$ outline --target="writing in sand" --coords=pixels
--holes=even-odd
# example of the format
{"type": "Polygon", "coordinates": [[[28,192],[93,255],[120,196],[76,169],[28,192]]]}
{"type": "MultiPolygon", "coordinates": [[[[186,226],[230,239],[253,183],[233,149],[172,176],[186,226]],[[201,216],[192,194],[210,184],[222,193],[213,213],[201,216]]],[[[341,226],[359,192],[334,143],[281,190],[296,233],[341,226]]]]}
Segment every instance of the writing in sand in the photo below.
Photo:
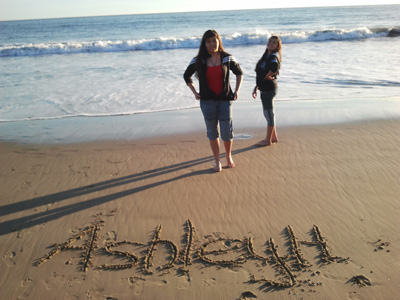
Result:
{"type": "Polygon", "coordinates": [[[114,270],[138,267],[143,274],[149,275],[155,272],[164,272],[175,267],[179,273],[189,273],[193,258],[206,265],[217,265],[227,267],[239,267],[251,259],[262,263],[263,268],[273,268],[275,272],[274,280],[262,277],[258,278],[253,274],[247,283],[260,283],[278,288],[287,288],[292,287],[296,284],[302,284],[301,280],[296,279],[299,271],[309,270],[312,266],[302,253],[301,246],[314,247],[317,252],[322,263],[341,262],[347,263],[348,258],[344,258],[332,255],[319,227],[314,224],[312,232],[312,241],[299,241],[290,225],[285,228],[288,240],[288,253],[284,255],[280,254],[277,246],[271,237],[267,242],[267,246],[263,255],[258,253],[255,249],[252,236],[241,239],[233,239],[224,237],[206,236],[207,241],[200,243],[196,236],[194,227],[191,221],[187,220],[185,226],[186,230],[183,240],[184,245],[180,251],[177,244],[170,240],[161,238],[162,226],[158,225],[154,233],[153,239],[146,244],[134,241],[105,241],[103,247],[99,247],[99,239],[101,230],[105,223],[103,219],[96,219],[94,222],[62,243],[54,244],[51,251],[36,261],[33,265],[38,266],[53,258],[60,252],[73,250],[81,252],[80,268],[84,272],[91,268],[102,270],[114,270]],[[119,264],[93,264],[94,256],[110,256],[123,261],[119,264]],[[165,256],[165,263],[157,267],[152,266],[155,254],[165,256]],[[157,246],[162,246],[163,250],[157,251],[157,246]],[[137,255],[136,250],[143,255],[137,255]]]}

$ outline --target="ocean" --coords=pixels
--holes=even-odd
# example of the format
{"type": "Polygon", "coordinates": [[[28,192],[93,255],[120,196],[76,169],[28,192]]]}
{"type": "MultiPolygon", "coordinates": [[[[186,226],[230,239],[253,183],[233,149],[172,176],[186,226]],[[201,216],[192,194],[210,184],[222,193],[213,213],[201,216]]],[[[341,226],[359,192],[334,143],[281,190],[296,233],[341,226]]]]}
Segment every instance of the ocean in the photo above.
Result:
{"type": "MultiPolygon", "coordinates": [[[[239,98],[234,105],[234,123],[238,128],[265,126],[259,100],[252,99],[251,92],[255,83],[255,65],[265,49],[268,38],[272,35],[279,35],[282,40],[282,66],[278,80],[278,94],[275,100],[278,124],[286,125],[345,122],[367,119],[400,118],[400,18],[400,5],[270,9],[133,15],[14,21],[0,21],[0,140],[27,143],[60,143],[103,139],[128,138],[178,133],[184,130],[204,130],[198,103],[183,80],[183,72],[197,52],[203,33],[210,28],[220,32],[225,49],[235,57],[245,73],[239,98]]],[[[234,87],[234,75],[230,83],[234,87]]]]}

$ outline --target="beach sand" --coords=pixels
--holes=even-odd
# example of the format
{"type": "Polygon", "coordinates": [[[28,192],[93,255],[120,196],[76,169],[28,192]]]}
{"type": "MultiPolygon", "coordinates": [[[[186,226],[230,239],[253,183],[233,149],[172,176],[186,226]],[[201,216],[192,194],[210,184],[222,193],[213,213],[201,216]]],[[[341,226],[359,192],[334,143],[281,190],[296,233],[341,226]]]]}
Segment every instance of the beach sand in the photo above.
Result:
{"type": "Polygon", "coordinates": [[[128,141],[97,142],[62,145],[28,145],[9,143],[0,143],[1,178],[0,229],[0,294],[2,299],[231,299],[396,299],[400,293],[400,201],[400,120],[359,122],[354,124],[325,125],[278,128],[279,143],[262,149],[253,146],[264,134],[264,129],[250,129],[244,132],[252,138],[235,140],[233,154],[236,168],[213,174],[210,149],[204,132],[128,141]]]}

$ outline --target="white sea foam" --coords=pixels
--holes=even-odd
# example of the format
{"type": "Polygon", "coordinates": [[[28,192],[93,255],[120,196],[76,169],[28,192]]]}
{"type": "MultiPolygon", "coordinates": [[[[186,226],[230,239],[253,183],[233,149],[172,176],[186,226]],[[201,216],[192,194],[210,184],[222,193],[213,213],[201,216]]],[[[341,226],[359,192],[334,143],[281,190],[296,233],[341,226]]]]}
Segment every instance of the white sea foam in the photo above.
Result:
{"type": "MultiPolygon", "coordinates": [[[[108,52],[139,51],[154,51],[165,50],[188,49],[198,48],[200,43],[201,37],[187,37],[183,38],[173,37],[164,37],[152,39],[124,40],[112,40],[57,42],[42,43],[10,44],[0,45],[0,57],[31,56],[42,55],[65,54],[108,52]]],[[[226,47],[256,45],[265,45],[272,33],[280,36],[284,44],[293,43],[315,42],[337,40],[357,40],[370,38],[387,37],[392,28],[387,28],[378,30],[372,30],[364,27],[350,30],[336,29],[331,29],[315,31],[278,32],[256,33],[244,34],[236,32],[234,34],[222,36],[223,42],[226,47]]]]}
{"type": "MultiPolygon", "coordinates": [[[[7,70],[0,81],[1,98],[0,113],[0,122],[15,122],[29,120],[44,120],[88,116],[92,117],[129,115],[187,109],[197,107],[198,103],[184,83],[182,75],[186,67],[197,51],[191,49],[179,49],[165,52],[155,52],[143,51],[135,52],[83,53],[72,55],[23,57],[1,61],[7,70]]],[[[312,100],[358,98],[386,98],[400,95],[400,75],[393,70],[392,61],[400,59],[400,55],[391,50],[400,46],[400,40],[392,40],[388,43],[383,43],[378,39],[372,39],[367,42],[359,43],[344,41],[337,41],[326,43],[292,44],[284,45],[282,66],[278,82],[278,94],[275,101],[312,100]],[[371,60],[378,47],[380,55],[371,60]],[[378,76],[368,70],[380,70],[378,76]]],[[[265,45],[229,48],[243,69],[244,77],[239,101],[250,101],[255,79],[254,66],[265,49],[265,45]]],[[[236,84],[232,75],[231,85],[236,84]]]]}

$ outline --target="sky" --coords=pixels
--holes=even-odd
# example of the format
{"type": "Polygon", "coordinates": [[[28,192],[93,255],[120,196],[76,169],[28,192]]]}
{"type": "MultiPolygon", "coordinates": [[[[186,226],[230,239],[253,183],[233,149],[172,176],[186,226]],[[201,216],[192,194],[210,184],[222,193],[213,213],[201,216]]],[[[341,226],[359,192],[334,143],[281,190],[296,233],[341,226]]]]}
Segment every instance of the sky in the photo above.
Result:
{"type": "Polygon", "coordinates": [[[38,19],[89,16],[118,15],[152,13],[180,12],[197,11],[229,10],[248,9],[261,9],[276,8],[299,7],[333,6],[366,5],[396,4],[400,4],[400,0],[335,0],[333,5],[331,0],[320,1],[308,0],[282,0],[276,1],[254,0],[239,1],[231,0],[202,0],[198,1],[182,0],[0,0],[0,21],[13,20],[38,19]]]}

